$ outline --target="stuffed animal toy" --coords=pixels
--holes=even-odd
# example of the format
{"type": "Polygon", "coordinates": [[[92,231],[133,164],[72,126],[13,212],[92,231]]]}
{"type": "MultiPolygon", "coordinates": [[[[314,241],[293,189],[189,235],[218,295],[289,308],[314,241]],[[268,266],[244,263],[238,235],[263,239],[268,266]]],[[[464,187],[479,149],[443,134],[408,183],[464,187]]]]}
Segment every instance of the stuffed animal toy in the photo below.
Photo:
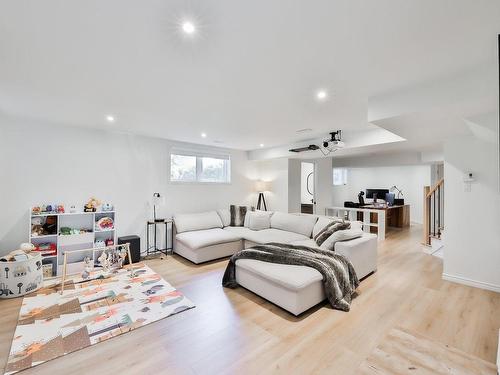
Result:
{"type": "Polygon", "coordinates": [[[65,210],[64,205],[58,205],[57,208],[57,213],[65,213],[65,210]]]}
{"type": "Polygon", "coordinates": [[[84,212],[95,212],[97,208],[101,203],[99,200],[93,197],[91,197],[84,207],[84,212]]]}
{"type": "Polygon", "coordinates": [[[75,205],[71,205],[70,208],[70,213],[76,213],[77,211],[76,212],[76,207],[75,205]]]}
{"type": "Polygon", "coordinates": [[[22,250],[26,253],[30,253],[31,251],[35,250],[35,246],[31,243],[22,243],[20,246],[20,250],[22,250]]]}
{"type": "Polygon", "coordinates": [[[42,224],[42,218],[38,217],[34,217],[36,218],[32,218],[32,222],[31,229],[32,236],[39,236],[43,235],[44,231],[42,224]]]}
{"type": "Polygon", "coordinates": [[[32,214],[35,215],[40,214],[41,210],[40,206],[34,206],[32,209],[32,214]]]}

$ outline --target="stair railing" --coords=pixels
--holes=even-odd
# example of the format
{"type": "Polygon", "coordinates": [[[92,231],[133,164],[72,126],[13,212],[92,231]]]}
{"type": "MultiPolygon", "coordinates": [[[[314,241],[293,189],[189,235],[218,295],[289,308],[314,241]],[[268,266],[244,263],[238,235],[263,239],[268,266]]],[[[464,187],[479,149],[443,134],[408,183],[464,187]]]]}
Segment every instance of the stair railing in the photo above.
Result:
{"type": "Polygon", "coordinates": [[[431,246],[431,238],[441,238],[441,232],[444,225],[443,220],[444,183],[444,179],[440,179],[433,187],[427,186],[424,187],[424,221],[423,225],[424,229],[423,242],[426,245],[431,246]]]}

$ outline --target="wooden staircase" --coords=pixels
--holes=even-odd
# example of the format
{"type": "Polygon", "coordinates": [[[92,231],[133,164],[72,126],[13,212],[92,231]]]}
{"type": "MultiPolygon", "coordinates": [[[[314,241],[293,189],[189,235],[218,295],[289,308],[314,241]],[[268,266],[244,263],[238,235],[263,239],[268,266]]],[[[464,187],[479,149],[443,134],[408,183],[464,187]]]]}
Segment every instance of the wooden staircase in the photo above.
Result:
{"type": "Polygon", "coordinates": [[[444,179],[440,179],[433,187],[427,186],[424,187],[424,211],[423,230],[424,228],[423,241],[423,245],[431,246],[432,239],[441,240],[441,235],[444,229],[444,179]]]}

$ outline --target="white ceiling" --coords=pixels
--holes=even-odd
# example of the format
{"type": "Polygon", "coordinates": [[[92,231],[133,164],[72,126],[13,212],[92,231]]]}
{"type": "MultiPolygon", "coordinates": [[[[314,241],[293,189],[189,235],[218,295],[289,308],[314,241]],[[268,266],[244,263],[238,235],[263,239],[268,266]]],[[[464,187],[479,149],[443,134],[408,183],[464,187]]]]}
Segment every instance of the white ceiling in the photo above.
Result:
{"type": "MultiPolygon", "coordinates": [[[[495,83],[496,39],[500,29],[500,1],[494,0],[342,0],[307,1],[161,0],[74,0],[0,1],[0,110],[12,115],[45,120],[70,126],[109,127],[105,120],[106,114],[113,114],[117,120],[113,126],[120,130],[183,141],[251,150],[263,143],[267,148],[325,135],[329,130],[340,129],[356,131],[367,129],[369,105],[378,98],[419,87],[424,83],[460,77],[478,69],[492,72],[491,82],[495,83]],[[179,30],[179,23],[188,18],[200,28],[195,38],[186,38],[179,30]],[[331,99],[321,104],[314,100],[314,91],[326,87],[331,99]],[[312,128],[307,135],[295,133],[301,128],[312,128]],[[200,136],[201,131],[209,134],[204,140],[200,136]]],[[[461,116],[456,112],[435,113],[435,109],[413,118],[409,115],[410,107],[387,122],[379,117],[375,123],[406,138],[404,129],[425,117],[426,125],[432,127],[445,116],[461,116]]],[[[485,99],[485,111],[493,110],[494,101],[485,99]]],[[[493,88],[485,94],[495,98],[497,94],[493,88]]],[[[468,102],[467,93],[459,101],[468,102]]]]}

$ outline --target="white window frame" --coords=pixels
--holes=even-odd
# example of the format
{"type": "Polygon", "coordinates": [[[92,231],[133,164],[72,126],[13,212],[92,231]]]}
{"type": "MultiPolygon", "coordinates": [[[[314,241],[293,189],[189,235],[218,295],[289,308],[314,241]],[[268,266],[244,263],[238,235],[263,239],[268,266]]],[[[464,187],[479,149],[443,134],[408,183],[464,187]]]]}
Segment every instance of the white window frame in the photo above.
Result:
{"type": "Polygon", "coordinates": [[[180,184],[231,184],[231,160],[230,155],[226,154],[220,154],[208,152],[198,151],[194,151],[178,149],[172,149],[170,153],[169,175],[169,179],[171,183],[180,184]],[[195,180],[178,180],[172,179],[171,169],[172,163],[172,155],[179,155],[183,156],[196,157],[196,163],[195,180]],[[202,166],[203,168],[202,161],[203,158],[210,158],[226,160],[224,174],[226,178],[225,181],[208,181],[201,179],[202,171],[203,173],[202,166]]]}
{"type": "Polygon", "coordinates": [[[346,168],[333,168],[332,171],[332,182],[333,186],[343,186],[347,185],[348,181],[348,169],[346,168]],[[335,170],[342,170],[342,183],[339,184],[335,183],[335,170]]]}

